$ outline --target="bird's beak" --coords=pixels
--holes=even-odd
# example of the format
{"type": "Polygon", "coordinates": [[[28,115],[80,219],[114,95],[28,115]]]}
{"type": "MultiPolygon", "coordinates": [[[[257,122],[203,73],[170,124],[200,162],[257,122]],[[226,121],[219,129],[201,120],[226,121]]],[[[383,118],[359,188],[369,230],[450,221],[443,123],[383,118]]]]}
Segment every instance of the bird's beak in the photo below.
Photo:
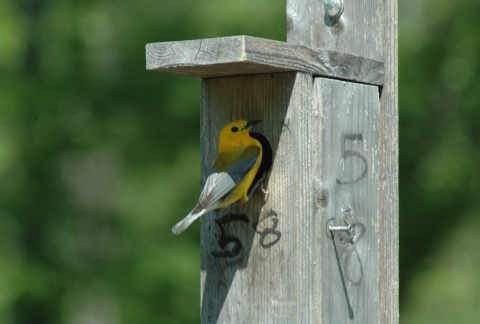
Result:
{"type": "Polygon", "coordinates": [[[260,120],[251,120],[253,121],[248,121],[246,125],[243,129],[248,129],[254,125],[259,123],[262,121],[260,120]]]}

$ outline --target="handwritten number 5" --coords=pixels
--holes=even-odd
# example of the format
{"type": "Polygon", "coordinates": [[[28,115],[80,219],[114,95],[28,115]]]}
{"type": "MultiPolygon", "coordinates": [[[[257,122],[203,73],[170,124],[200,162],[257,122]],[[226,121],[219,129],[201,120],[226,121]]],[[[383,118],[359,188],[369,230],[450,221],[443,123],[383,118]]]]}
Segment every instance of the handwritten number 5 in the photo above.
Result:
{"type": "Polygon", "coordinates": [[[242,221],[248,224],[249,222],[248,217],[244,214],[227,214],[220,218],[215,220],[215,222],[218,227],[220,231],[220,236],[218,240],[218,245],[221,249],[221,251],[215,251],[211,252],[211,255],[216,258],[223,258],[234,257],[238,255],[241,251],[243,245],[239,239],[235,237],[231,236],[227,236],[226,231],[224,225],[225,224],[235,221],[242,221]],[[232,244],[233,242],[233,246],[230,250],[226,250],[228,244],[232,244]]]}
{"type": "Polygon", "coordinates": [[[346,140],[355,141],[363,141],[362,134],[344,134],[342,138],[342,158],[345,162],[345,160],[350,157],[356,157],[361,159],[363,163],[364,167],[362,173],[357,177],[351,180],[341,180],[337,178],[336,182],[339,184],[351,184],[355,183],[359,181],[365,177],[368,171],[368,166],[366,158],[360,153],[356,151],[350,150],[346,150],[346,140]]]}

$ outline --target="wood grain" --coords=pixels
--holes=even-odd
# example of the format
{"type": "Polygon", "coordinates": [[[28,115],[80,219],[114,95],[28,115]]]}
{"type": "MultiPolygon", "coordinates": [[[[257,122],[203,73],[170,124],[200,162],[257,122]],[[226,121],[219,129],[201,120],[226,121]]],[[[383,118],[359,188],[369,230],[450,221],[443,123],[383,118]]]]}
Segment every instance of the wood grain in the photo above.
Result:
{"type": "Polygon", "coordinates": [[[379,296],[382,289],[379,285],[379,223],[380,216],[379,203],[379,95],[377,87],[333,80],[316,78],[314,84],[314,91],[318,114],[322,115],[322,132],[318,139],[322,154],[319,157],[319,163],[315,165],[315,180],[318,185],[315,189],[315,200],[321,202],[322,196],[328,196],[328,203],[324,203],[316,209],[316,219],[321,219],[315,227],[322,242],[322,249],[316,250],[316,258],[322,264],[320,285],[322,296],[322,323],[381,323],[378,318],[379,296]],[[354,225],[354,233],[338,232],[333,235],[327,230],[328,224],[339,226],[350,224],[354,225]]]}
{"type": "MultiPolygon", "coordinates": [[[[320,289],[320,285],[314,284],[321,274],[319,264],[313,263],[313,255],[319,248],[319,240],[315,236],[314,216],[312,164],[318,162],[313,156],[319,152],[312,150],[313,139],[319,135],[320,116],[313,115],[312,94],[313,76],[303,73],[280,73],[276,74],[202,80],[202,151],[204,155],[202,162],[202,173],[204,177],[211,166],[216,154],[216,142],[211,139],[216,138],[221,127],[230,121],[238,118],[264,120],[254,129],[269,138],[274,154],[274,162],[266,187],[269,192],[267,201],[265,194],[258,190],[247,204],[236,203],[229,208],[204,215],[202,219],[201,245],[202,249],[202,323],[318,323],[320,318],[320,300],[315,298],[314,291],[320,289]],[[240,253],[236,257],[217,258],[212,253],[220,250],[221,228],[214,222],[229,214],[246,214],[248,221],[232,221],[225,225],[226,235],[237,238],[242,245],[240,253]]],[[[231,250],[235,244],[229,244],[225,250],[231,250]]]]}
{"type": "MultiPolygon", "coordinates": [[[[379,199],[380,149],[379,96],[377,87],[320,78],[301,73],[281,73],[277,74],[202,80],[202,174],[205,179],[216,155],[216,138],[221,127],[228,122],[239,118],[264,120],[255,130],[268,137],[274,150],[274,163],[266,188],[269,192],[267,201],[263,192],[258,191],[247,204],[236,203],[229,208],[207,214],[202,219],[202,323],[379,323],[379,298],[383,289],[379,283],[380,270],[379,251],[380,214],[379,199]],[[241,244],[241,251],[235,256],[220,258],[213,254],[222,250],[219,246],[222,234],[220,226],[224,226],[225,236],[238,239],[241,244]],[[355,224],[355,235],[338,234],[332,239],[327,229],[328,223],[340,225],[346,222],[355,224]],[[214,220],[220,220],[229,214],[232,220],[219,226],[214,220]],[[240,213],[246,215],[244,221],[236,218],[240,213]]],[[[231,251],[236,245],[231,243],[224,250],[231,251]]]]}
{"type": "MultiPolygon", "coordinates": [[[[385,83],[378,89],[381,94],[378,118],[379,133],[378,138],[378,163],[377,176],[379,180],[379,189],[376,194],[379,206],[378,222],[376,226],[379,230],[377,248],[379,266],[377,304],[368,303],[369,311],[377,313],[369,323],[399,323],[399,292],[398,265],[399,259],[398,248],[399,244],[398,221],[399,217],[398,204],[398,38],[398,12],[396,0],[384,0],[344,1],[344,11],[339,21],[334,21],[325,14],[322,1],[312,0],[287,0],[287,43],[341,52],[385,62],[385,83]]],[[[338,322],[332,317],[325,322],[338,322]]],[[[338,251],[342,253],[341,245],[337,244],[338,251]]],[[[334,309],[328,313],[335,313],[339,309],[334,309]]],[[[330,154],[327,149],[324,154],[330,154]]]]}
{"type": "Polygon", "coordinates": [[[315,76],[322,76],[358,82],[368,84],[383,85],[383,63],[380,61],[323,49],[316,49],[299,45],[293,45],[281,42],[246,36],[234,36],[230,37],[173,42],[146,44],[147,70],[161,71],[163,72],[204,78],[295,71],[307,72],[315,76]]]}
{"type": "Polygon", "coordinates": [[[398,27],[398,15],[397,0],[387,0],[385,5],[383,14],[385,18],[383,29],[384,60],[386,68],[386,77],[380,100],[381,107],[380,122],[380,168],[379,172],[380,186],[379,198],[381,215],[379,227],[381,232],[379,244],[379,255],[381,270],[379,276],[379,283],[382,288],[379,298],[379,323],[399,323],[399,222],[398,161],[399,152],[398,147],[398,27]]]}
{"type": "Polygon", "coordinates": [[[384,0],[370,0],[356,1],[344,0],[344,10],[339,21],[333,21],[326,15],[323,6],[325,1],[311,0],[287,0],[287,43],[307,46],[332,51],[383,61],[384,39],[384,0]]]}

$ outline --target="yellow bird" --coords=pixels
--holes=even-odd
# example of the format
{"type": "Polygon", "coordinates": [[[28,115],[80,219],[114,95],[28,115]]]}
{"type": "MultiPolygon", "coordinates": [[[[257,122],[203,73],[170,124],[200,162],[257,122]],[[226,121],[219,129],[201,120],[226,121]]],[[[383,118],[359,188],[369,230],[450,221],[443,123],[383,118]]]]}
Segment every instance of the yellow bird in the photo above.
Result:
{"type": "Polygon", "coordinates": [[[212,172],[207,179],[198,201],[194,209],[182,220],[173,227],[172,232],[178,235],[183,231],[195,220],[206,213],[215,209],[223,208],[239,200],[244,203],[248,201],[256,186],[260,177],[256,177],[258,171],[262,163],[263,151],[259,136],[265,139],[262,135],[249,132],[251,127],[261,121],[256,120],[250,121],[240,120],[236,120],[223,127],[220,132],[219,139],[217,156],[214,163],[212,172]]]}

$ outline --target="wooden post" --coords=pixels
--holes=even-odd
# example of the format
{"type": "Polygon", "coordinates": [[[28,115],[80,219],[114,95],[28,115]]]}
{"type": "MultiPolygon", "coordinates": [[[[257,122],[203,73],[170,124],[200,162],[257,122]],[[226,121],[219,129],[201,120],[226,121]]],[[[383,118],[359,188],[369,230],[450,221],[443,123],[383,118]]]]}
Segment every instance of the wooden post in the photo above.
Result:
{"type": "Polygon", "coordinates": [[[201,320],[206,323],[398,323],[398,241],[397,44],[396,0],[379,0],[345,1],[343,15],[336,22],[323,11],[323,2],[311,0],[288,0],[287,4],[288,34],[286,43],[244,36],[151,44],[147,44],[147,69],[201,77],[201,149],[202,181],[206,179],[215,157],[219,130],[223,125],[238,118],[264,120],[254,128],[269,139],[273,149],[274,164],[264,187],[268,194],[258,190],[247,204],[236,203],[226,209],[214,211],[202,217],[201,250],[201,291],[202,297],[201,320]],[[331,232],[329,226],[347,226],[352,230],[331,232]]]}

